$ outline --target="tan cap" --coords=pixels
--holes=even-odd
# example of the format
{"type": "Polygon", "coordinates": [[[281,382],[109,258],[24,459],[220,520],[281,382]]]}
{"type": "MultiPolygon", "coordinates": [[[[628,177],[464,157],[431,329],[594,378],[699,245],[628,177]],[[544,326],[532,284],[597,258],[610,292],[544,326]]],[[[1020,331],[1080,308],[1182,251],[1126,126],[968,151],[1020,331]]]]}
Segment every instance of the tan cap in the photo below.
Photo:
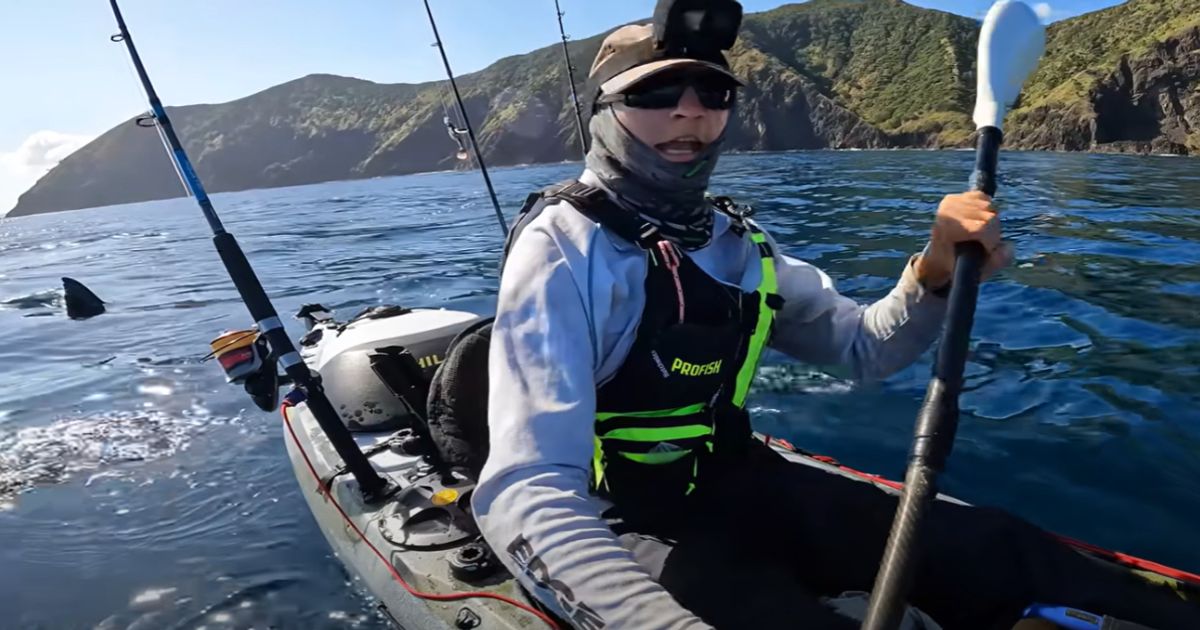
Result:
{"type": "Polygon", "coordinates": [[[620,93],[634,84],[669,69],[689,68],[706,69],[722,74],[740,86],[744,84],[724,64],[690,58],[671,58],[663,59],[661,53],[655,49],[653,26],[648,25],[627,25],[616,30],[603,40],[589,74],[589,84],[603,94],[620,93]]]}

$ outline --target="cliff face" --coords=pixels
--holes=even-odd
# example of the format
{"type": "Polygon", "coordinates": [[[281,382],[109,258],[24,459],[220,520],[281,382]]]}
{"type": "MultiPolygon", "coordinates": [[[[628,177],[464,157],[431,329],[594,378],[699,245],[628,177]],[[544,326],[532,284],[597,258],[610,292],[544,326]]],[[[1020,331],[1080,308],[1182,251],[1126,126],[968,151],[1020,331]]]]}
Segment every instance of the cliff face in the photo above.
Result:
{"type": "Polygon", "coordinates": [[[1011,115],[1006,132],[1006,143],[1023,148],[1053,150],[1193,154],[1200,153],[1200,0],[1132,0],[1123,5],[1089,14],[1050,27],[1046,57],[1027,87],[1022,106],[1011,115]]]}
{"type": "MultiPolygon", "coordinates": [[[[914,7],[898,0],[814,0],[748,16],[729,61],[747,83],[730,124],[730,147],[737,150],[967,146],[971,139],[978,23],[965,17],[914,7]]],[[[471,161],[460,161],[441,119],[448,114],[458,121],[447,83],[385,85],[333,75],[311,75],[226,104],[175,107],[168,110],[202,180],[211,192],[470,167],[471,161]]],[[[1200,0],[1132,0],[1125,4],[1055,24],[1048,31],[1047,54],[1006,126],[1007,146],[1031,149],[1200,153],[1200,0]]],[[[502,165],[579,159],[579,147],[560,50],[557,45],[505,59],[457,80],[487,163],[502,165]]],[[[67,158],[20,198],[13,216],[177,196],[183,191],[155,133],[126,121],[67,158]]],[[[603,34],[569,45],[580,87],[603,34]]]]}
{"type": "Polygon", "coordinates": [[[1146,54],[1122,56],[1115,70],[1095,82],[1084,100],[1068,105],[1040,105],[1015,112],[1007,138],[1012,144],[1023,148],[1055,150],[1187,154],[1200,153],[1200,28],[1194,27],[1153,46],[1146,54]]]}
{"type": "Polygon", "coordinates": [[[1096,116],[1095,144],[1125,145],[1144,151],[1179,153],[1200,152],[1200,27],[1192,27],[1179,36],[1155,45],[1149,53],[1132,59],[1123,58],[1117,70],[1098,85],[1092,96],[1092,102],[1096,116]]]}

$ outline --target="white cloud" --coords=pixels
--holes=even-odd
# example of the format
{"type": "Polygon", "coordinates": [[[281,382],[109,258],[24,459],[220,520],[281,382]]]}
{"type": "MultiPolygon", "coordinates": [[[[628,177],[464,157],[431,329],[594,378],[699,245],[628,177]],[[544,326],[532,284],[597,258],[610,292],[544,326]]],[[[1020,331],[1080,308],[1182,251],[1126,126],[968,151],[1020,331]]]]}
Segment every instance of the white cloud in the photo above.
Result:
{"type": "Polygon", "coordinates": [[[0,216],[7,213],[15,204],[17,197],[35,183],[39,178],[69,155],[92,140],[94,136],[72,134],[48,130],[36,131],[26,138],[14,151],[6,152],[0,151],[0,216]]]}
{"type": "Polygon", "coordinates": [[[1049,3],[1042,2],[1036,4],[1032,7],[1037,16],[1044,21],[1049,20],[1055,12],[1049,3]]]}
{"type": "Polygon", "coordinates": [[[20,169],[42,173],[56,165],[60,161],[91,140],[91,136],[65,133],[43,129],[28,136],[15,151],[8,153],[0,153],[0,164],[11,169],[20,169]]]}

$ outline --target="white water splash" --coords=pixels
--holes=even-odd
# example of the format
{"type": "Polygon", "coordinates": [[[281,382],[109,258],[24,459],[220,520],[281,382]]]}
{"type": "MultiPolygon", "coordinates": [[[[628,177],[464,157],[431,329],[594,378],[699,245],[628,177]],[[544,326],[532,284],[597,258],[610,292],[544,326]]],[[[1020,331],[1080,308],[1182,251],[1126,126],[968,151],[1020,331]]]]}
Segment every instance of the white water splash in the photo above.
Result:
{"type": "Polygon", "coordinates": [[[137,387],[138,393],[146,395],[162,397],[171,396],[174,392],[173,388],[165,384],[157,383],[159,384],[142,384],[137,387]]]}
{"type": "MultiPolygon", "coordinates": [[[[187,412],[180,417],[154,410],[143,412],[108,412],[102,414],[63,418],[44,426],[28,427],[8,432],[0,431],[0,498],[27,490],[37,484],[62,482],[78,473],[124,462],[149,461],[171,456],[187,448],[190,437],[202,430],[207,423],[187,412]]],[[[89,482],[102,477],[94,474],[89,482]]],[[[120,474],[111,470],[107,476],[120,474]]]]}
{"type": "Polygon", "coordinates": [[[855,385],[853,381],[836,377],[814,369],[793,365],[774,365],[762,367],[754,381],[755,388],[765,391],[813,394],[845,394],[854,390],[855,385]]]}
{"type": "Polygon", "coordinates": [[[147,605],[160,603],[163,598],[176,592],[178,589],[174,587],[167,587],[163,588],[150,588],[143,591],[134,596],[130,602],[131,606],[147,605]]]}
{"type": "Polygon", "coordinates": [[[103,471],[90,475],[84,484],[85,487],[89,487],[96,481],[108,478],[119,478],[122,476],[120,472],[112,470],[106,470],[108,471],[103,471]]]}
{"type": "Polygon", "coordinates": [[[0,310],[26,310],[49,309],[60,309],[65,308],[65,302],[61,290],[45,290],[23,295],[0,299],[0,310]]]}

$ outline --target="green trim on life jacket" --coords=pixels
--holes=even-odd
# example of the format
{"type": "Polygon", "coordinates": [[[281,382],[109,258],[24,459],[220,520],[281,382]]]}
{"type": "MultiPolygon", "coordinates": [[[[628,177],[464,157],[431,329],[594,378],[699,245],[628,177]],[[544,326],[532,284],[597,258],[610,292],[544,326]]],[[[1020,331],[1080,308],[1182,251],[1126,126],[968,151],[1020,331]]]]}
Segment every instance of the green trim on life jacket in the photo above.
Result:
{"type": "Polygon", "coordinates": [[[637,428],[625,428],[608,431],[600,435],[601,439],[617,439],[638,442],[660,442],[700,437],[712,434],[713,430],[712,426],[706,425],[684,425],[672,427],[637,428]]]}
{"type": "Polygon", "coordinates": [[[638,453],[619,452],[621,456],[635,462],[652,465],[658,465],[671,463],[691,454],[690,450],[678,450],[680,451],[662,452],[638,453]]]}
{"type": "MultiPolygon", "coordinates": [[[[762,277],[757,291],[759,298],[758,320],[748,346],[746,358],[739,371],[731,403],[738,407],[743,407],[754,375],[756,371],[763,351],[767,343],[775,312],[767,303],[768,296],[776,293],[778,289],[775,264],[773,255],[763,255],[761,259],[762,269],[762,277]]],[[[750,233],[751,241],[761,248],[769,247],[765,234],[757,229],[750,233]]]]}
{"type": "Polygon", "coordinates": [[[602,422],[605,420],[616,417],[654,418],[665,417],[673,417],[690,415],[702,412],[708,403],[697,403],[697,404],[671,409],[635,412],[609,413],[596,413],[596,420],[602,422]]]}

